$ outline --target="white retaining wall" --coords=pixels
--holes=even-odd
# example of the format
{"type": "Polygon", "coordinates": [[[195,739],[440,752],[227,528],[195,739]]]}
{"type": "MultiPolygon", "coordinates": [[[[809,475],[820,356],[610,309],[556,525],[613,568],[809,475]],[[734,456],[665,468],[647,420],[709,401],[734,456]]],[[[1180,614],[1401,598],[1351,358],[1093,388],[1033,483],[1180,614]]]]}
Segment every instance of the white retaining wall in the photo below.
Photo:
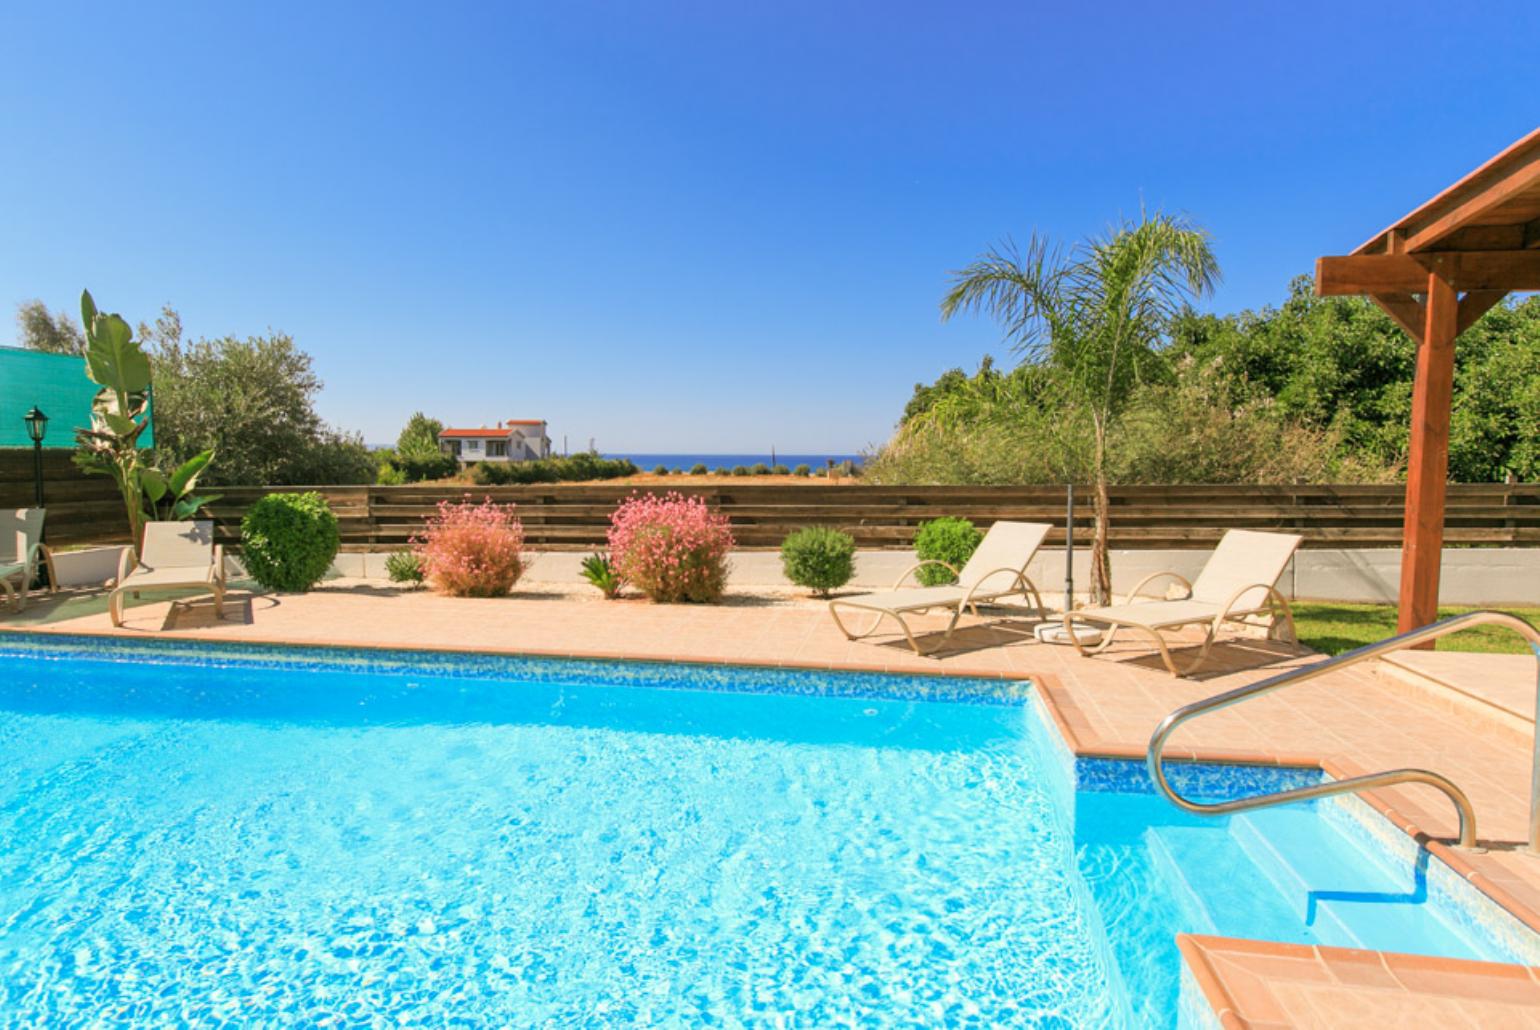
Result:
{"type": "MultiPolygon", "coordinates": [[[[1401,552],[1397,548],[1371,549],[1308,549],[1298,552],[1279,585],[1290,598],[1352,602],[1396,602],[1401,552]]],[[[1461,548],[1444,550],[1441,583],[1441,603],[1464,605],[1540,605],[1540,548],[1461,548]]],[[[1208,552],[1200,550],[1113,550],[1112,557],[1114,591],[1127,591],[1150,572],[1171,569],[1191,579],[1197,576],[1208,552]]],[[[886,588],[916,560],[911,552],[892,550],[865,550],[858,552],[854,587],[886,588]]],[[[731,583],[736,586],[790,586],[781,574],[779,555],[773,551],[739,551],[732,556],[731,583]]],[[[527,578],[530,582],[579,582],[582,553],[562,551],[535,554],[527,578]]],[[[1044,551],[1033,561],[1028,573],[1051,604],[1061,603],[1064,585],[1063,551],[1044,551]]],[[[339,554],[336,563],[337,574],[358,578],[385,579],[384,554],[339,554]]],[[[1084,591],[1088,581],[1087,548],[1078,548],[1076,558],[1076,592],[1084,591]]]]}

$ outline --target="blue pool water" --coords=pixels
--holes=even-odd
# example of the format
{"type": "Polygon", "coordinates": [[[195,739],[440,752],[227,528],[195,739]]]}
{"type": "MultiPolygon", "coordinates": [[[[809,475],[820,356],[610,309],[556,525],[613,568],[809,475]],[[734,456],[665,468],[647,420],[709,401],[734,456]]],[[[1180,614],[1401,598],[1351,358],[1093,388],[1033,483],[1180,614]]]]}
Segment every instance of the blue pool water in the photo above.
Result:
{"type": "MultiPolygon", "coordinates": [[[[1200,821],[1145,793],[1142,772],[1130,763],[1068,759],[1023,685],[790,672],[502,659],[126,645],[105,656],[88,639],[0,637],[0,1019],[7,1023],[457,1023],[467,1025],[775,1024],[1140,1026],[1174,1024],[1180,975],[1173,934],[1190,931],[1512,960],[1530,955],[1528,938],[1421,862],[1321,806],[1200,821]]],[[[1183,774],[1188,787],[1214,796],[1304,774],[1199,768],[1183,774]]]]}

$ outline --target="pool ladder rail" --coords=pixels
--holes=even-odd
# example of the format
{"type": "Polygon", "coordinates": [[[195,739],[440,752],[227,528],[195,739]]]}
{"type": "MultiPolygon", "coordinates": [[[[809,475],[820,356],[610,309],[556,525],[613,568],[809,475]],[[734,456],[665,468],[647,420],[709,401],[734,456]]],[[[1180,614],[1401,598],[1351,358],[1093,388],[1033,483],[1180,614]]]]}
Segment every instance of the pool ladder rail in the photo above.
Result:
{"type": "MultiPolygon", "coordinates": [[[[1537,659],[1537,701],[1540,701],[1540,631],[1524,620],[1506,612],[1483,610],[1459,615],[1361,647],[1321,662],[1293,670],[1177,708],[1164,718],[1153,733],[1147,752],[1147,767],[1159,793],[1183,810],[1204,815],[1219,815],[1409,783],[1429,785],[1447,795],[1459,814],[1458,847],[1475,848],[1477,843],[1475,812],[1467,795],[1447,777],[1433,771],[1416,768],[1397,769],[1239,799],[1209,803],[1193,801],[1181,795],[1170,785],[1164,765],[1164,748],[1175,731],[1191,719],[1376,658],[1482,624],[1506,626],[1524,637],[1537,659]]],[[[1532,764],[1527,852],[1540,856],[1540,735],[1537,735],[1532,764]]]]}

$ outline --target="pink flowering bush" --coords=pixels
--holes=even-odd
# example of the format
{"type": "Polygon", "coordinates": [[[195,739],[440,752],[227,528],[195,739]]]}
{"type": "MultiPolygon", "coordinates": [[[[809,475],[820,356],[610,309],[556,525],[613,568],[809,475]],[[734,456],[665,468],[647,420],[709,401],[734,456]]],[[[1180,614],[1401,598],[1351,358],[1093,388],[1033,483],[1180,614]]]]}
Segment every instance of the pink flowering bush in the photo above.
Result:
{"type": "Polygon", "coordinates": [[[725,588],[728,568],[727,557],[734,543],[727,516],[711,511],[702,499],[670,492],[661,497],[653,494],[633,494],[612,514],[608,540],[613,566],[622,579],[658,602],[713,602],[719,600],[725,588]]]}
{"type": "Polygon", "coordinates": [[[514,505],[499,505],[486,498],[481,504],[440,502],[437,512],[429,518],[423,535],[414,541],[425,578],[440,592],[453,596],[490,597],[506,595],[524,572],[522,549],[524,540],[522,525],[514,514],[514,505]]]}

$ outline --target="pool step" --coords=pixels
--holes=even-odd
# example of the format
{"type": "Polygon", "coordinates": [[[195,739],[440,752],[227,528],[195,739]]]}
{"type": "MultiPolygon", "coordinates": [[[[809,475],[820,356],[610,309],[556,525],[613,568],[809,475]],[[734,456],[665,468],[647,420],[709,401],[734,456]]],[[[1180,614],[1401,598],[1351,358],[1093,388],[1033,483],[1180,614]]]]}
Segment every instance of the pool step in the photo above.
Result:
{"type": "Polygon", "coordinates": [[[1300,921],[1278,891],[1262,877],[1249,857],[1231,841],[1222,822],[1207,826],[1154,826],[1144,833],[1153,862],[1185,917],[1182,929],[1188,932],[1250,936],[1282,934],[1275,939],[1297,940],[1300,921]]]}
{"type": "Polygon", "coordinates": [[[1272,885],[1297,918],[1326,944],[1386,950],[1415,951],[1436,950],[1439,941],[1429,938],[1429,933],[1459,934],[1455,927],[1439,926],[1426,905],[1426,884],[1409,862],[1396,865],[1384,856],[1372,854],[1327,827],[1318,814],[1302,809],[1283,808],[1231,817],[1229,831],[1239,846],[1272,885]]]}

